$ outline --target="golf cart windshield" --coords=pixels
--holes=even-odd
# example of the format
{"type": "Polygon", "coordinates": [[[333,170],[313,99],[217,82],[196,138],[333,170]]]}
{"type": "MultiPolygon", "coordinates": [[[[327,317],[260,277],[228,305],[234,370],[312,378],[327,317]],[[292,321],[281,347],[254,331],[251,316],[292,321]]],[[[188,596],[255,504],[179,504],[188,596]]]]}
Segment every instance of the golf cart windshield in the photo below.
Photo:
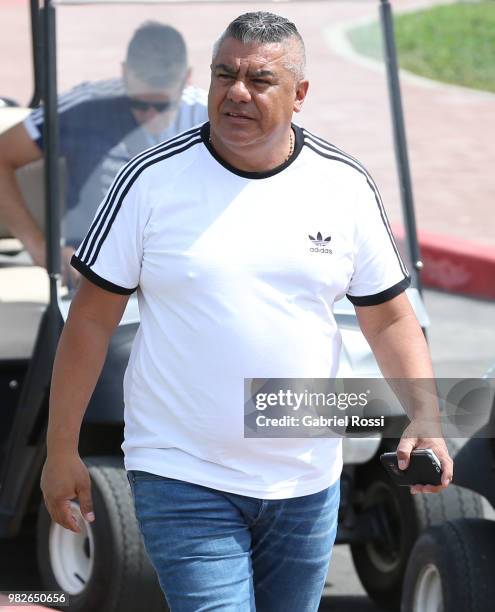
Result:
{"type": "MultiPolygon", "coordinates": [[[[159,141],[204,120],[205,114],[200,105],[203,96],[196,88],[208,90],[212,45],[228,22],[243,12],[256,9],[279,12],[296,23],[306,43],[307,51],[307,77],[311,83],[303,112],[294,116],[294,121],[358,159],[367,168],[379,187],[392,228],[400,239],[403,222],[398,183],[385,70],[381,60],[371,60],[360,55],[350,41],[354,40],[360,50],[370,49],[379,54],[382,45],[380,28],[368,30],[366,36],[356,36],[353,31],[365,22],[379,22],[378,1],[292,2],[276,6],[272,3],[259,4],[201,3],[75,2],[64,0],[57,3],[57,34],[58,90],[61,95],[60,150],[66,159],[67,175],[62,232],[69,245],[77,246],[85,235],[95,212],[120,166],[131,157],[159,141]],[[180,89],[159,84],[150,91],[134,89],[123,81],[122,72],[129,42],[138,28],[149,21],[173,25],[185,37],[192,74],[181,99],[180,89]],[[179,120],[175,114],[181,103],[188,107],[179,120]],[[155,107],[145,105],[150,100],[159,104],[155,107]],[[101,102],[113,97],[114,105],[101,102]]],[[[399,247],[409,269],[410,263],[403,242],[399,239],[399,247]]]]}

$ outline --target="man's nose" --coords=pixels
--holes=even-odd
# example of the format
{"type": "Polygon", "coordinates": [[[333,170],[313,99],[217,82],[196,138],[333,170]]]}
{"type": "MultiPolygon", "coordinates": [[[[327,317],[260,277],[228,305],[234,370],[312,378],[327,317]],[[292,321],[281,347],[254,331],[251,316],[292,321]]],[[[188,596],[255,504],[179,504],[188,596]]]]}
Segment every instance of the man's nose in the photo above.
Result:
{"type": "Polygon", "coordinates": [[[229,99],[236,103],[248,102],[251,100],[251,96],[249,90],[243,80],[237,79],[232,85],[229,90],[228,95],[229,99]]]}

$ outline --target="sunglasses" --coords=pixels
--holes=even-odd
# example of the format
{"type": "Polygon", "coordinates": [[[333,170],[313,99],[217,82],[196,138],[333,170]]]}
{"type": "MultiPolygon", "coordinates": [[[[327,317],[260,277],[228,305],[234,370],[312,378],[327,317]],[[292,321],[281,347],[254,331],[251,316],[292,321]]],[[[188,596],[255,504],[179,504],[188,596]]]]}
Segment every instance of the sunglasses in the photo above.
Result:
{"type": "Polygon", "coordinates": [[[175,103],[171,101],[161,102],[150,102],[134,98],[129,97],[128,99],[130,107],[135,110],[144,112],[148,111],[152,108],[160,113],[169,110],[173,107],[175,103]]]}

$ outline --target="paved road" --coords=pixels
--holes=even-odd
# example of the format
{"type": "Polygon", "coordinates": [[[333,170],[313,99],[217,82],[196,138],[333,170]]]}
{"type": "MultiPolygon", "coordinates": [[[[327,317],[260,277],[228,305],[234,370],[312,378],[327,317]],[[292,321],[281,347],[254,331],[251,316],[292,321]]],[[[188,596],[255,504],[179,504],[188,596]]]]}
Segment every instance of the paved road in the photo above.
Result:
{"type": "Polygon", "coordinates": [[[431,321],[431,325],[428,333],[431,351],[437,377],[478,377],[483,375],[489,367],[495,365],[495,302],[471,299],[467,297],[451,295],[437,291],[427,290],[424,295],[424,299],[431,321]]]}

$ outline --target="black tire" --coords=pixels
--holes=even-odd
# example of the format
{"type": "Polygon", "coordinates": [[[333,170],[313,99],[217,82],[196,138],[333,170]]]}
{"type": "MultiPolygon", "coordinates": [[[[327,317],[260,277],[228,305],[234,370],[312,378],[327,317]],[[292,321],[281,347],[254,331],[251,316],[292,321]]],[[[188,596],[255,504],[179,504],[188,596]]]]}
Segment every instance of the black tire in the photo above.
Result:
{"type": "Polygon", "coordinates": [[[131,492],[122,460],[117,457],[91,457],[84,459],[91,477],[91,489],[96,520],[92,523],[86,523],[87,535],[78,544],[76,557],[71,553],[72,541],[68,538],[73,533],[53,523],[43,502],[40,507],[37,525],[37,554],[39,568],[44,589],[61,591],[74,584],[74,577],[78,576],[77,567],[83,567],[88,570],[79,581],[83,586],[79,593],[69,594],[70,612],[141,612],[144,608],[148,612],[165,612],[169,610],[154,570],[146,554],[142,537],[136,520],[131,492]],[[71,560],[80,558],[83,550],[81,563],[71,560]],[[54,530],[50,539],[50,529],[54,530]],[[65,564],[60,562],[63,557],[65,564]],[[51,552],[50,541],[53,547],[51,552]]]}
{"type": "Polygon", "coordinates": [[[357,472],[356,484],[364,493],[361,503],[355,508],[357,513],[372,510],[376,512],[383,532],[389,534],[389,542],[372,541],[351,544],[351,552],[355,568],[362,584],[370,597],[383,608],[395,611],[399,609],[404,576],[411,551],[419,535],[427,528],[450,519],[469,517],[477,518],[483,516],[482,504],[480,496],[468,490],[452,485],[438,494],[423,494],[411,495],[408,488],[396,486],[379,463],[374,461],[360,467],[357,472]]]}
{"type": "Polygon", "coordinates": [[[432,604],[428,610],[424,587],[438,580],[443,602],[442,612],[491,612],[495,598],[495,583],[493,579],[493,570],[495,566],[495,522],[481,519],[458,519],[430,528],[421,535],[414,546],[407,568],[404,583],[401,612],[437,612],[432,604]]]}

